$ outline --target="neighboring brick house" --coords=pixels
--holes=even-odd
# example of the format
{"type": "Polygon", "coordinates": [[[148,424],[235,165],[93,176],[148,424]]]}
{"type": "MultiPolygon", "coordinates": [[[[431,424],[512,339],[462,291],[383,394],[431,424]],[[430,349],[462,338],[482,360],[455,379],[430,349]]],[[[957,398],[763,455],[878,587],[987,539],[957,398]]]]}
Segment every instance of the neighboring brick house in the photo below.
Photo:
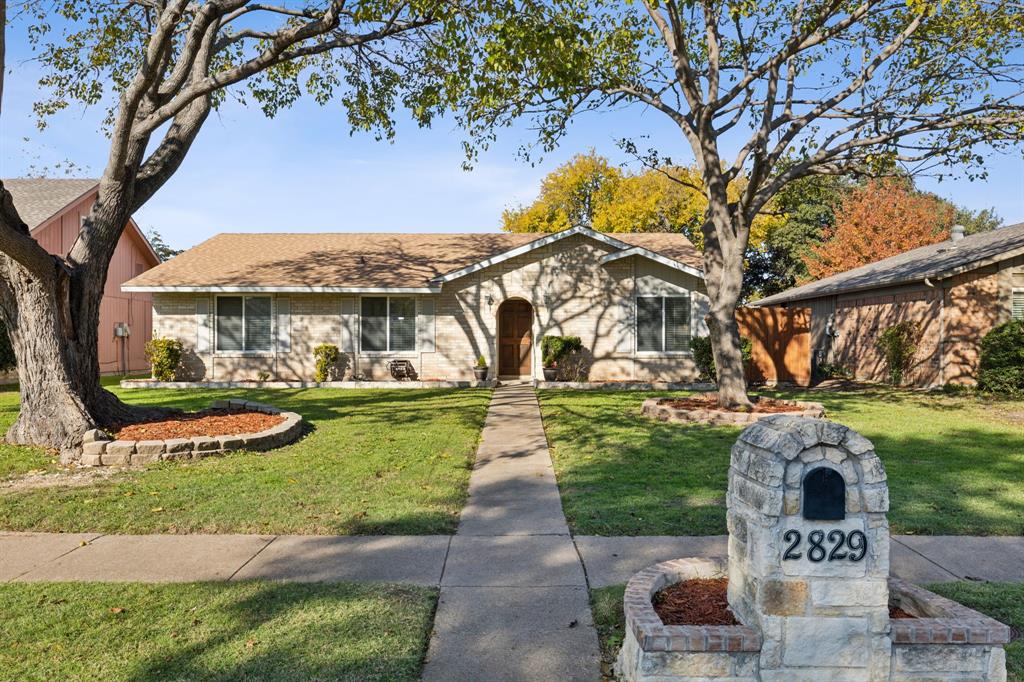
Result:
{"type": "Polygon", "coordinates": [[[882,330],[905,319],[918,321],[921,335],[908,382],[922,387],[975,382],[981,338],[993,327],[1013,318],[1024,319],[1024,223],[966,237],[956,227],[950,240],[914,250],[776,294],[751,304],[757,307],[777,306],[809,308],[811,315],[811,353],[815,365],[826,362],[847,366],[860,380],[883,380],[887,374],[885,363],[875,344],[882,330]]]}
{"type": "Polygon", "coordinates": [[[256,379],[262,371],[276,380],[311,380],[314,373],[313,347],[322,343],[336,344],[343,353],[343,377],[388,378],[387,361],[407,358],[421,380],[471,381],[476,357],[485,356],[493,377],[541,378],[540,339],[547,334],[581,336],[590,380],[693,380],[698,375],[690,352],[691,335],[707,333],[701,322],[707,308],[700,253],[679,234],[603,234],[582,227],[555,234],[399,234],[377,233],[269,234],[220,234],[124,285],[123,290],[153,294],[154,336],[179,338],[187,348],[181,379],[213,381],[256,379]]]}
{"type": "MultiPolygon", "coordinates": [[[[149,366],[144,353],[144,345],[151,338],[152,308],[149,293],[122,292],[121,284],[160,264],[160,259],[134,220],[130,219],[119,240],[109,266],[100,312],[98,353],[101,372],[107,374],[147,371],[149,366]],[[117,336],[114,330],[119,326],[129,332],[129,336],[117,336]]],[[[30,178],[5,180],[4,187],[10,191],[16,208],[37,241],[51,254],[63,256],[68,253],[78,236],[83,223],[98,196],[98,179],[84,179],[30,178]]]]}

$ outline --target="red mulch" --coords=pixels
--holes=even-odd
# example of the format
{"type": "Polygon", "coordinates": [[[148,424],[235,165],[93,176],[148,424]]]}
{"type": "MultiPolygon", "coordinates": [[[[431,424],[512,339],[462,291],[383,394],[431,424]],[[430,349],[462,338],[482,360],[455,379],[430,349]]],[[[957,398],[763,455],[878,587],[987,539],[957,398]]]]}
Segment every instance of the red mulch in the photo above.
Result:
{"type": "MultiPolygon", "coordinates": [[[[657,592],[652,599],[653,608],[665,625],[739,625],[728,605],[727,594],[728,578],[716,579],[691,579],[676,583],[657,592]]],[[[917,617],[896,606],[889,605],[890,618],[915,618],[917,617]]]]}
{"type": "Polygon", "coordinates": [[[673,584],[656,593],[652,599],[654,609],[665,625],[735,625],[739,624],[728,607],[727,594],[728,579],[692,579],[673,584]]]}
{"type": "MultiPolygon", "coordinates": [[[[663,401],[660,403],[676,409],[685,410],[714,410],[726,412],[746,412],[746,410],[727,410],[719,406],[717,402],[717,396],[711,395],[707,396],[696,396],[663,401]]],[[[753,413],[775,413],[800,411],[801,407],[784,404],[770,398],[753,399],[753,413]]]]}
{"type": "Polygon", "coordinates": [[[199,412],[183,414],[170,419],[122,425],[112,425],[108,430],[116,438],[122,440],[162,440],[176,438],[189,438],[197,436],[217,436],[255,433],[266,430],[284,421],[284,417],[246,410],[207,409],[199,412]]]}

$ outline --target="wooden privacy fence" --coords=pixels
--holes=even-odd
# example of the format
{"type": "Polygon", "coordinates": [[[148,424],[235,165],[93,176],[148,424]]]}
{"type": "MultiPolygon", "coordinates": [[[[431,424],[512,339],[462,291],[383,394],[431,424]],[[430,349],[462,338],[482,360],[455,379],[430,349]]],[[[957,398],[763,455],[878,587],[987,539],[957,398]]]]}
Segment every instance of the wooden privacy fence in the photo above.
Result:
{"type": "Polygon", "coordinates": [[[791,383],[801,386],[809,386],[811,381],[811,359],[810,308],[791,308],[770,307],[766,308],[740,308],[735,312],[741,336],[750,339],[752,346],[752,357],[746,368],[747,383],[760,384],[791,383]]]}

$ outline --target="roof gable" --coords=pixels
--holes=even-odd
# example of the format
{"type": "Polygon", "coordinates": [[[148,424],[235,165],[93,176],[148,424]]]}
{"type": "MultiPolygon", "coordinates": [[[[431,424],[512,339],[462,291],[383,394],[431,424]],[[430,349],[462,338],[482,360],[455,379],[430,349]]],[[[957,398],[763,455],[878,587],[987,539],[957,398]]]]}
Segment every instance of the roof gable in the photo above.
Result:
{"type": "MultiPolygon", "coordinates": [[[[132,280],[123,287],[127,291],[281,291],[304,292],[439,291],[443,283],[575,234],[584,234],[619,249],[632,248],[628,241],[639,235],[618,235],[614,238],[582,228],[555,234],[478,233],[418,234],[382,233],[222,233],[132,280]]],[[[660,234],[656,240],[644,239],[643,244],[660,245],[656,253],[679,268],[701,274],[692,264],[700,262],[700,255],[682,234],[660,234]]]]}
{"type": "Polygon", "coordinates": [[[98,187],[98,180],[94,179],[18,178],[3,181],[4,186],[11,194],[16,208],[30,230],[34,230],[69,206],[76,203],[98,187]]]}
{"type": "Polygon", "coordinates": [[[922,247],[785,291],[753,302],[754,306],[774,305],[807,299],[923,281],[927,279],[941,279],[1014,257],[1024,252],[1024,222],[990,231],[967,236],[956,243],[948,240],[922,247]]]}

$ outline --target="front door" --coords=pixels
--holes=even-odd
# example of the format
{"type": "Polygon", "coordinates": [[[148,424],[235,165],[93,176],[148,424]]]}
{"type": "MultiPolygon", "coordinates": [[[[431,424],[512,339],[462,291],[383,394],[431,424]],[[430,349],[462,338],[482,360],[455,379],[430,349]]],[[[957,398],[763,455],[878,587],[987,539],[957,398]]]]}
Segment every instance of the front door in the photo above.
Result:
{"type": "Polygon", "coordinates": [[[499,337],[498,342],[498,376],[521,377],[531,376],[532,325],[532,307],[528,302],[521,300],[510,300],[503,303],[499,309],[498,316],[499,337]]]}

